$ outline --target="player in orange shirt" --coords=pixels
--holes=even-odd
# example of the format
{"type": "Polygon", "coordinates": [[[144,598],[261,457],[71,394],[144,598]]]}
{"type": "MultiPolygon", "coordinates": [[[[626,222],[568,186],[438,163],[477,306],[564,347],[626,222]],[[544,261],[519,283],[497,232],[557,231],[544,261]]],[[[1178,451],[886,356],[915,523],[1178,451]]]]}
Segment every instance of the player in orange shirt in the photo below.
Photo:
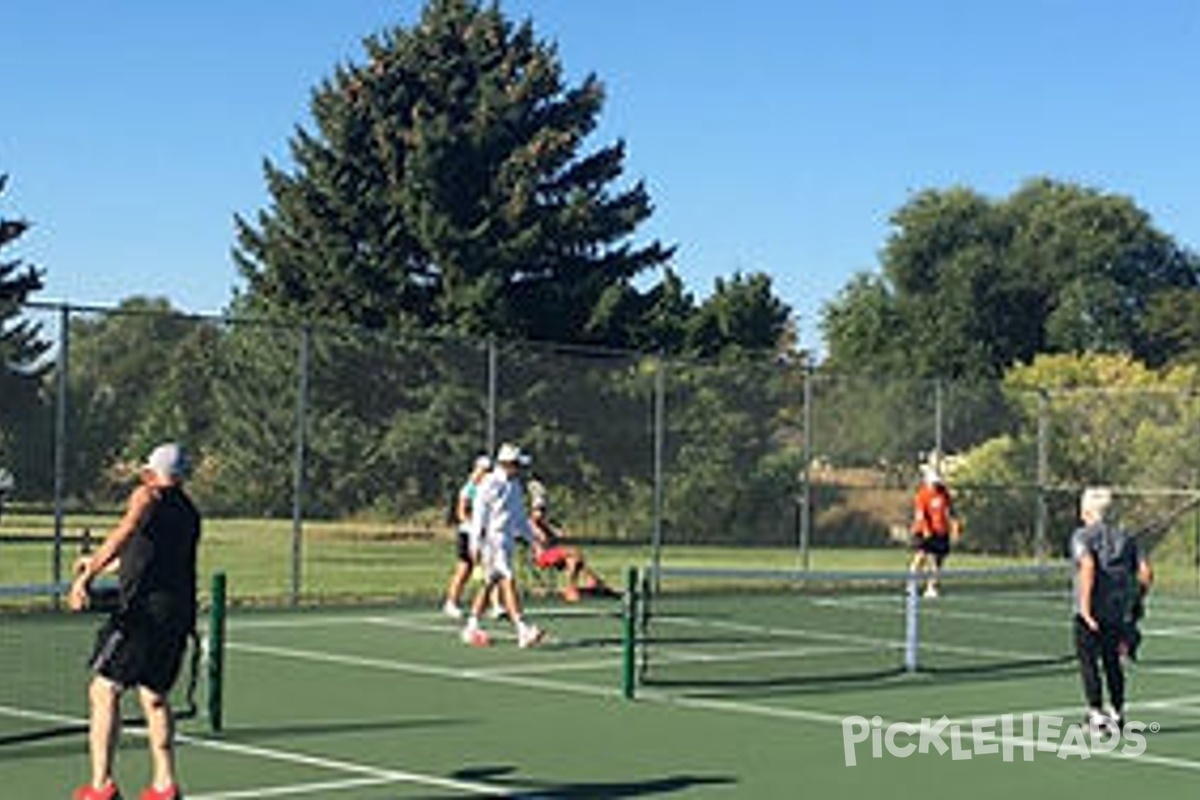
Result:
{"type": "Polygon", "coordinates": [[[959,522],[954,513],[951,495],[937,469],[928,465],[922,467],[922,483],[915,494],[913,502],[914,515],[911,528],[915,553],[911,567],[912,572],[931,572],[925,591],[925,597],[938,597],[941,568],[950,551],[951,539],[958,536],[959,522]]]}

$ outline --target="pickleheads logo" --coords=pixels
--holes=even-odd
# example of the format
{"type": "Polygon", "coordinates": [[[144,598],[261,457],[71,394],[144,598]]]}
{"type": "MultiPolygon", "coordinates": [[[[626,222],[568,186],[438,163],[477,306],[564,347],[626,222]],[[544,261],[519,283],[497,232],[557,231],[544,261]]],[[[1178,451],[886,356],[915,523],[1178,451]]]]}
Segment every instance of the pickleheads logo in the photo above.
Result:
{"type": "Polygon", "coordinates": [[[915,754],[944,756],[948,754],[953,761],[998,756],[1011,763],[1019,752],[1025,761],[1033,761],[1037,753],[1051,753],[1063,760],[1074,757],[1086,759],[1095,754],[1118,752],[1125,757],[1135,757],[1145,752],[1147,726],[1153,733],[1159,726],[1135,721],[1126,721],[1121,728],[1066,722],[1063,717],[1029,714],[1007,715],[952,721],[945,716],[935,720],[926,717],[918,724],[903,722],[890,723],[885,727],[881,717],[852,716],[842,719],[843,742],[846,767],[858,764],[859,744],[866,750],[868,740],[871,758],[882,759],[885,752],[895,758],[907,758],[915,754]]]}

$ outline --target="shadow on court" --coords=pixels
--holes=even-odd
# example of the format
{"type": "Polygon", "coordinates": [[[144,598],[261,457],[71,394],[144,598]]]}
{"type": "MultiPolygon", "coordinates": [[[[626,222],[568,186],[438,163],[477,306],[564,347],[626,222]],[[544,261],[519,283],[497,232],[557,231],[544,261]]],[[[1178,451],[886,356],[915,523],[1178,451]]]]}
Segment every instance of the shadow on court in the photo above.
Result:
{"type": "Polygon", "coordinates": [[[1015,662],[923,668],[914,673],[899,667],[816,675],[735,676],[707,679],[683,679],[676,681],[666,678],[646,679],[645,686],[678,691],[686,696],[699,698],[764,697],[783,695],[825,694],[840,689],[873,692],[890,692],[898,689],[907,690],[926,683],[931,679],[944,686],[959,683],[1017,681],[1038,677],[1073,673],[1077,668],[1074,658],[1069,656],[1015,662]]]}
{"type": "Polygon", "coordinates": [[[698,775],[675,775],[653,778],[642,781],[586,781],[561,783],[545,782],[534,779],[521,779],[515,775],[516,767],[495,765],[464,768],[453,773],[451,777],[462,780],[476,780],[499,786],[512,785],[514,792],[511,797],[526,800],[549,800],[573,798],[603,798],[615,800],[669,794],[684,791],[699,786],[731,785],[737,783],[736,777],[721,775],[712,776],[698,775]]]}

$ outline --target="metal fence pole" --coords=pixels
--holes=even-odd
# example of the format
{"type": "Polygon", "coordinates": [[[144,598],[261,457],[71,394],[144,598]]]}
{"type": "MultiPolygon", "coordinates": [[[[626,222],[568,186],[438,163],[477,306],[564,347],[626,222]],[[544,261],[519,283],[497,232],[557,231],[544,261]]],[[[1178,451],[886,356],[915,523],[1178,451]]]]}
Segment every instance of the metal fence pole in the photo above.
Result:
{"type": "Polygon", "coordinates": [[[653,588],[656,592],[659,587],[658,579],[663,545],[664,501],[664,475],[666,408],[665,400],[666,366],[665,356],[660,351],[655,374],[655,388],[653,404],[653,519],[651,555],[653,588]]]}
{"type": "Polygon", "coordinates": [[[814,455],[813,438],[814,432],[813,383],[815,379],[815,370],[810,360],[804,368],[803,409],[803,433],[802,446],[803,458],[801,491],[798,500],[800,518],[799,523],[799,538],[800,566],[807,571],[811,565],[812,503],[811,469],[814,455]]]}
{"type": "Polygon", "coordinates": [[[309,389],[309,370],[311,339],[311,326],[304,326],[301,331],[297,355],[297,384],[296,417],[293,483],[291,577],[291,602],[293,606],[299,603],[302,587],[303,519],[305,479],[307,397],[309,389]]]}
{"type": "Polygon", "coordinates": [[[487,341],[487,392],[486,405],[487,411],[486,434],[486,452],[493,455],[496,451],[497,409],[498,361],[496,344],[494,337],[489,337],[487,341]]]}
{"type": "Polygon", "coordinates": [[[936,467],[942,469],[941,461],[945,453],[944,444],[943,390],[943,381],[939,378],[934,380],[934,440],[936,467]]]}
{"type": "MultiPolygon", "coordinates": [[[[59,352],[57,364],[54,463],[54,538],[52,560],[52,582],[56,587],[62,582],[66,481],[66,462],[68,427],[68,392],[70,336],[70,307],[63,303],[59,308],[59,352]]],[[[55,608],[59,603],[60,597],[56,588],[54,598],[55,608]]]]}
{"type": "Polygon", "coordinates": [[[1037,447],[1037,463],[1036,468],[1037,496],[1034,541],[1035,558],[1039,561],[1044,560],[1048,554],[1048,523],[1049,513],[1047,495],[1049,483],[1049,396],[1045,390],[1038,390],[1037,447]]]}

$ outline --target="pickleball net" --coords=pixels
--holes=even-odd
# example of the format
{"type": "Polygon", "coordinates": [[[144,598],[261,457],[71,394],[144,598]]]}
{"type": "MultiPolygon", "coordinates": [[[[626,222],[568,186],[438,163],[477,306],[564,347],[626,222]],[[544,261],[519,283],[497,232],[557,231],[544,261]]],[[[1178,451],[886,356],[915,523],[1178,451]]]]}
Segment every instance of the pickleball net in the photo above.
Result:
{"type": "Polygon", "coordinates": [[[1057,563],[943,571],[937,597],[926,596],[927,583],[907,571],[885,572],[782,571],[661,566],[643,573],[635,602],[628,604],[635,618],[628,627],[637,685],[703,692],[827,689],[833,684],[881,680],[926,672],[965,675],[1062,669],[1072,659],[1070,566],[1057,563]]]}
{"type": "MultiPolygon", "coordinates": [[[[0,676],[0,746],[83,733],[87,731],[89,666],[96,636],[108,613],[103,610],[74,613],[67,610],[65,584],[0,586],[0,676]]],[[[212,601],[186,653],[179,678],[170,696],[177,720],[206,718],[210,727],[219,728],[221,719],[225,576],[214,576],[212,601]]],[[[126,692],[120,707],[124,725],[143,725],[136,692],[126,692]]]]}

